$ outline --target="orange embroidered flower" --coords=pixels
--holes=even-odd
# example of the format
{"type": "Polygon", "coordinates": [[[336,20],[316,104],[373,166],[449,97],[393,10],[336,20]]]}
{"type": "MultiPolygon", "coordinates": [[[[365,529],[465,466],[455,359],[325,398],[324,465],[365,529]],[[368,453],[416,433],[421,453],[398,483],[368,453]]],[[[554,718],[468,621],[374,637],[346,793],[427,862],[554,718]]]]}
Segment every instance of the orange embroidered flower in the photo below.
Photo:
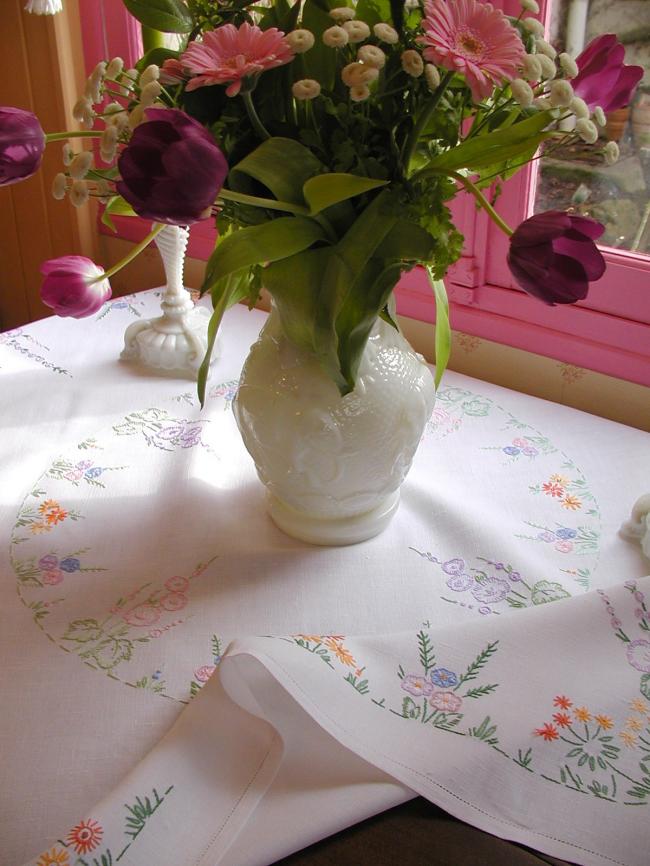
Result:
{"type": "Polygon", "coordinates": [[[550,476],[550,481],[562,485],[566,486],[569,482],[568,478],[560,474],[555,473],[550,476]]]}
{"type": "Polygon", "coordinates": [[[590,713],[586,707],[578,707],[574,709],[574,714],[576,718],[580,721],[585,722],[589,722],[592,717],[590,713]]]}
{"type": "Polygon", "coordinates": [[[636,744],[636,740],[635,736],[628,731],[622,731],[619,736],[626,746],[632,747],[636,744]]]}
{"type": "Polygon", "coordinates": [[[30,530],[32,534],[38,534],[42,532],[49,532],[52,527],[43,522],[39,523],[32,523],[30,526],[30,530]]]}
{"type": "Polygon", "coordinates": [[[567,713],[563,712],[553,713],[553,718],[557,725],[561,727],[569,727],[571,724],[571,717],[567,713]]]}
{"type": "Polygon", "coordinates": [[[548,495],[558,498],[563,496],[565,492],[563,487],[559,484],[551,482],[547,482],[542,485],[542,490],[548,495]]]}
{"type": "Polygon", "coordinates": [[[572,701],[565,696],[561,695],[555,697],[553,703],[554,705],[563,709],[569,709],[572,705],[572,701]]]}
{"type": "Polygon", "coordinates": [[[644,714],[648,709],[648,705],[644,701],[639,698],[635,698],[630,702],[630,706],[633,711],[644,714]]]}
{"type": "Polygon", "coordinates": [[[48,852],[44,852],[38,860],[36,866],[69,866],[69,860],[68,853],[64,850],[60,848],[53,848],[48,852]]]}
{"type": "Polygon", "coordinates": [[[48,512],[45,519],[48,525],[55,525],[58,523],[63,521],[68,516],[68,512],[58,507],[55,509],[53,509],[48,512]]]}
{"type": "Polygon", "coordinates": [[[535,729],[534,734],[541,737],[546,741],[552,741],[558,739],[559,734],[556,728],[550,723],[545,723],[541,728],[535,729]]]}
{"type": "Polygon", "coordinates": [[[336,656],[340,662],[348,666],[355,666],[356,664],[355,660],[351,653],[333,638],[327,638],[324,642],[328,649],[330,649],[336,656]]]}
{"type": "Polygon", "coordinates": [[[321,641],[321,635],[316,635],[298,634],[294,636],[308,642],[315,642],[317,643],[321,641]]]}
{"type": "Polygon", "coordinates": [[[626,720],[626,727],[633,731],[637,732],[642,730],[644,725],[642,721],[635,717],[631,717],[626,720]]]}
{"type": "Polygon", "coordinates": [[[599,714],[594,716],[596,722],[605,730],[609,730],[613,728],[614,724],[613,720],[609,717],[603,714],[599,714]]]}
{"type": "Polygon", "coordinates": [[[82,821],[70,831],[67,837],[66,842],[73,847],[78,855],[89,853],[99,845],[103,835],[103,830],[100,824],[92,818],[87,821],[82,821]]]}
{"type": "Polygon", "coordinates": [[[44,501],[38,508],[39,513],[45,514],[53,508],[57,509],[61,508],[58,502],[54,500],[49,499],[44,501]]]}
{"type": "Polygon", "coordinates": [[[566,495],[561,501],[561,506],[566,509],[571,510],[576,510],[581,508],[582,504],[581,500],[574,496],[570,495],[566,495]]]}

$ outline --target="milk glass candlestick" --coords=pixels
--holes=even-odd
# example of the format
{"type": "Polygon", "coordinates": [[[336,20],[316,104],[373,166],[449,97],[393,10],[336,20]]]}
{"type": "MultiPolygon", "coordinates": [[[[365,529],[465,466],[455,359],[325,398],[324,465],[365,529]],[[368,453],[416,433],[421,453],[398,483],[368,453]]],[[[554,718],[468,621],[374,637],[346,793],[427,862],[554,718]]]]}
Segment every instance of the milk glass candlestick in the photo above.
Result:
{"type": "MultiPolygon", "coordinates": [[[[194,306],[189,293],[183,286],[183,268],[189,233],[187,228],[169,225],[164,227],[154,239],[161,255],[167,282],[161,300],[162,316],[132,323],[125,332],[125,345],[120,357],[124,360],[140,362],[150,368],[176,374],[180,376],[195,379],[207,348],[207,328],[211,313],[206,308],[194,306]]],[[[211,358],[218,357],[218,349],[211,358]]]]}

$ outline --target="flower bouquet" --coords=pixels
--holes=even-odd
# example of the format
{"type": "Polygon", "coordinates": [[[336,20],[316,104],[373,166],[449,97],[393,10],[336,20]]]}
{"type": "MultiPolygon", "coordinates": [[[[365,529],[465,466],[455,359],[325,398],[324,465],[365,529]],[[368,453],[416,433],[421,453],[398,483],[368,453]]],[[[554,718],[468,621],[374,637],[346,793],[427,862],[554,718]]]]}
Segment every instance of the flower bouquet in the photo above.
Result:
{"type": "MultiPolygon", "coordinates": [[[[98,64],[73,112],[84,129],[70,135],[99,139],[99,163],[88,150],[74,155],[68,141],[64,146],[65,169],[54,179],[54,195],[80,206],[92,195],[104,202],[103,220],[109,224],[113,215],[135,214],[154,222],[153,232],[131,255],[135,255],[165,225],[187,226],[201,219],[214,219],[219,235],[200,291],[211,294],[214,309],[208,330],[207,352],[197,380],[203,401],[212,347],[225,310],[244,299],[253,307],[263,286],[274,299],[276,336],[310,360],[343,396],[353,394],[368,341],[379,324],[397,330],[389,299],[402,273],[420,264],[427,268],[437,305],[435,344],[437,385],[449,357],[449,317],[442,277],[461,253],[463,239],[452,218],[448,202],[466,190],[510,238],[509,267],[522,290],[548,304],[572,303],[586,296],[590,282],[602,276],[606,264],[595,244],[604,226],[574,213],[548,212],[531,217],[513,231],[497,213],[499,185],[532,160],[543,142],[547,151],[577,138],[596,146],[607,163],[617,160],[616,143],[599,144],[599,126],[606,124],[601,99],[609,111],[627,104],[643,69],[623,64],[623,48],[612,34],[595,39],[577,59],[557,52],[544,38],[535,0],[523,0],[520,17],[509,17],[483,0],[363,0],[336,8],[329,0],[222,0],[159,0],[155,3],[122,0],[147,30],[179,33],[181,48],[153,47],[129,70],[118,57],[98,64]]],[[[94,312],[110,294],[108,274],[87,259],[68,257],[45,263],[42,299],[59,314],[81,316],[94,312]]],[[[0,183],[11,183],[36,171],[45,141],[69,137],[68,133],[45,136],[33,115],[13,109],[0,110],[0,183]]],[[[338,408],[330,409],[331,427],[339,429],[338,408]]],[[[411,461],[386,456],[403,468],[411,461]]]]}

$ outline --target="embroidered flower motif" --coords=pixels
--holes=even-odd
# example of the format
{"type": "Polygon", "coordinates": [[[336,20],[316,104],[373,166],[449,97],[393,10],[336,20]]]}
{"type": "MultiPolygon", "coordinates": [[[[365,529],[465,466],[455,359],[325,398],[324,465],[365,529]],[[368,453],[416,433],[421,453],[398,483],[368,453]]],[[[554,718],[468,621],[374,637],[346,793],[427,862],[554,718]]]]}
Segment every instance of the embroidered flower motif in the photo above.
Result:
{"type": "Polygon", "coordinates": [[[572,701],[564,695],[560,695],[555,697],[553,702],[554,706],[560,707],[563,709],[569,709],[572,705],[572,701]]]}
{"type": "Polygon", "coordinates": [[[648,709],[648,705],[644,701],[639,698],[635,698],[630,702],[630,706],[632,710],[640,713],[646,713],[648,709]]]}
{"type": "Polygon", "coordinates": [[[455,713],[459,711],[462,704],[462,699],[457,695],[452,692],[446,691],[444,692],[435,692],[429,699],[430,705],[439,711],[455,713]]]}
{"type": "Polygon", "coordinates": [[[554,482],[549,482],[542,484],[542,488],[545,493],[553,497],[559,498],[563,496],[565,491],[563,487],[559,484],[554,482]]]}
{"type": "Polygon", "coordinates": [[[159,620],[160,616],[160,610],[156,607],[148,603],[141,603],[123,615],[123,619],[129,624],[135,626],[150,626],[159,620]]]}
{"type": "Polygon", "coordinates": [[[560,552],[565,553],[570,553],[573,549],[573,545],[570,541],[560,540],[555,545],[555,549],[560,552]]]}
{"type": "Polygon", "coordinates": [[[103,835],[103,830],[100,824],[92,819],[86,821],[82,821],[75,827],[69,833],[66,840],[68,845],[72,845],[78,855],[89,853],[96,848],[99,844],[103,835]]]}
{"type": "Polygon", "coordinates": [[[516,31],[501,12],[488,3],[481,3],[476,0],[459,0],[455,3],[447,3],[442,0],[429,0],[425,4],[425,16],[423,20],[425,35],[416,40],[425,47],[423,53],[425,59],[448,70],[464,75],[476,103],[489,96],[496,82],[514,79],[525,55],[522,42],[516,31]]]}
{"type": "Polygon", "coordinates": [[[591,721],[592,715],[586,707],[576,707],[573,712],[575,716],[578,720],[586,723],[587,722],[591,721]]]}
{"type": "Polygon", "coordinates": [[[216,665],[204,665],[194,670],[194,676],[197,681],[203,683],[207,682],[212,675],[216,669],[216,665]]]}
{"type": "Polygon", "coordinates": [[[174,612],[182,609],[188,604],[188,599],[186,595],[180,592],[171,592],[160,599],[160,606],[166,611],[174,612]]]}
{"type": "Polygon", "coordinates": [[[67,573],[73,573],[80,570],[81,566],[80,560],[75,557],[67,557],[60,562],[60,566],[61,570],[67,573]]]}
{"type": "Polygon", "coordinates": [[[594,716],[595,721],[605,730],[609,730],[613,728],[614,724],[613,720],[609,717],[602,714],[598,714],[594,716]]]}
{"type": "Polygon", "coordinates": [[[644,726],[643,721],[636,717],[629,717],[626,721],[626,727],[633,731],[638,732],[642,730],[644,726]]]}
{"type": "Polygon", "coordinates": [[[324,642],[328,649],[334,653],[340,662],[348,666],[354,667],[356,663],[351,653],[340,644],[340,642],[332,637],[328,637],[324,642]]]}
{"type": "Polygon", "coordinates": [[[512,446],[507,446],[502,449],[504,453],[508,454],[510,456],[516,456],[520,453],[520,449],[516,447],[512,446]]]}
{"type": "Polygon", "coordinates": [[[462,592],[467,590],[474,585],[475,581],[470,575],[464,574],[450,577],[446,582],[447,586],[454,591],[458,592],[462,592]]]}
{"type": "Polygon", "coordinates": [[[571,510],[576,510],[581,508],[582,504],[581,500],[577,497],[570,495],[566,495],[561,501],[561,506],[566,509],[571,510]]]}
{"type": "Polygon", "coordinates": [[[650,673],[650,641],[643,639],[638,639],[629,643],[626,649],[627,660],[630,665],[637,670],[643,673],[650,673]]]}
{"type": "Polygon", "coordinates": [[[565,475],[555,473],[550,476],[550,482],[555,482],[561,485],[566,486],[570,481],[565,475]]]}
{"type": "Polygon", "coordinates": [[[563,727],[569,727],[572,721],[570,716],[565,712],[559,712],[553,714],[553,719],[558,726],[563,727]]]}
{"type": "Polygon", "coordinates": [[[172,576],[166,580],[164,584],[167,589],[173,592],[183,592],[189,586],[189,582],[188,578],[181,576],[172,576]]]}
{"type": "Polygon", "coordinates": [[[430,695],[433,691],[433,685],[429,680],[422,676],[410,674],[404,677],[401,682],[401,688],[416,697],[430,695]]]}
{"type": "Polygon", "coordinates": [[[535,729],[534,734],[541,737],[546,741],[552,741],[558,739],[559,735],[557,728],[550,723],[545,723],[541,728],[535,729]]]}
{"type": "Polygon", "coordinates": [[[458,684],[458,676],[453,672],[443,668],[437,668],[431,674],[431,679],[433,684],[444,688],[454,687],[458,684]]]}
{"type": "Polygon", "coordinates": [[[555,533],[548,531],[545,531],[538,533],[537,538],[542,541],[546,543],[551,543],[555,541],[556,537],[555,533]]]}
{"type": "Polygon", "coordinates": [[[49,554],[44,556],[39,559],[38,564],[39,569],[44,570],[53,570],[59,568],[59,562],[58,557],[52,554],[49,554]]]}
{"type": "Polygon", "coordinates": [[[206,85],[230,83],[226,90],[227,96],[234,97],[239,93],[244,78],[255,76],[266,70],[286,64],[293,60],[294,54],[283,32],[273,27],[263,31],[257,26],[244,22],[238,29],[230,23],[204,33],[202,42],[192,42],[181,58],[182,65],[196,75],[187,85],[186,90],[191,91],[206,85]]]}
{"type": "Polygon", "coordinates": [[[634,747],[636,743],[636,738],[633,734],[628,731],[624,730],[624,731],[620,732],[620,738],[627,747],[634,747]]]}
{"type": "Polygon", "coordinates": [[[58,569],[50,569],[41,574],[41,579],[43,584],[50,585],[57,585],[61,583],[64,579],[64,575],[62,571],[58,569]]]}
{"type": "Polygon", "coordinates": [[[484,582],[472,590],[472,594],[477,601],[487,603],[495,603],[503,600],[507,595],[510,590],[508,581],[494,577],[488,577],[484,582]]]}
{"type": "Polygon", "coordinates": [[[559,538],[563,540],[568,540],[576,538],[577,534],[576,530],[566,527],[561,527],[555,531],[555,535],[559,538]]]}
{"type": "Polygon", "coordinates": [[[465,561],[461,558],[453,558],[443,563],[441,567],[444,572],[449,575],[461,575],[465,569],[465,561]]]}
{"type": "Polygon", "coordinates": [[[64,849],[58,848],[53,848],[49,851],[42,853],[38,860],[36,866],[69,866],[70,861],[69,860],[68,854],[64,849]]]}

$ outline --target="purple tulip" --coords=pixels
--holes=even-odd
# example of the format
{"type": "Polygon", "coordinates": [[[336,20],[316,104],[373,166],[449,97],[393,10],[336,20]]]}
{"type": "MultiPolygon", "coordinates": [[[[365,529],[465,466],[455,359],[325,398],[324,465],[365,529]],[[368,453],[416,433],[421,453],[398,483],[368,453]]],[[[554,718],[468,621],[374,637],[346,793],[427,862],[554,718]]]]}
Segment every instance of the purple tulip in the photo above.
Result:
{"type": "Polygon", "coordinates": [[[207,216],[228,173],[227,161],[207,129],[181,110],[148,108],[146,112],[147,121],[137,127],[118,161],[121,180],[116,183],[117,190],[139,215],[156,222],[174,225],[189,225],[207,216]]]}
{"type": "Polygon", "coordinates": [[[39,169],[45,145],[45,135],[36,116],[30,112],[12,107],[0,107],[0,186],[10,185],[32,176],[39,169]]]}
{"type": "Polygon", "coordinates": [[[604,226],[595,220],[558,211],[548,211],[533,216],[521,223],[510,239],[510,248],[507,259],[510,270],[521,287],[529,294],[551,305],[573,303],[586,297],[590,282],[599,279],[606,269],[605,260],[594,242],[604,232],[604,226]]]}
{"type": "Polygon", "coordinates": [[[628,105],[638,83],[645,73],[642,67],[624,64],[625,49],[614,34],[606,34],[592,40],[585,49],[576,59],[579,70],[578,76],[571,81],[575,93],[585,101],[591,110],[600,105],[605,112],[610,112],[628,105]]]}
{"type": "Polygon", "coordinates": [[[40,269],[45,278],[41,287],[41,298],[46,305],[52,308],[57,315],[80,318],[95,314],[111,295],[111,288],[108,279],[100,279],[105,271],[84,256],[66,256],[44,262],[40,269]]]}

